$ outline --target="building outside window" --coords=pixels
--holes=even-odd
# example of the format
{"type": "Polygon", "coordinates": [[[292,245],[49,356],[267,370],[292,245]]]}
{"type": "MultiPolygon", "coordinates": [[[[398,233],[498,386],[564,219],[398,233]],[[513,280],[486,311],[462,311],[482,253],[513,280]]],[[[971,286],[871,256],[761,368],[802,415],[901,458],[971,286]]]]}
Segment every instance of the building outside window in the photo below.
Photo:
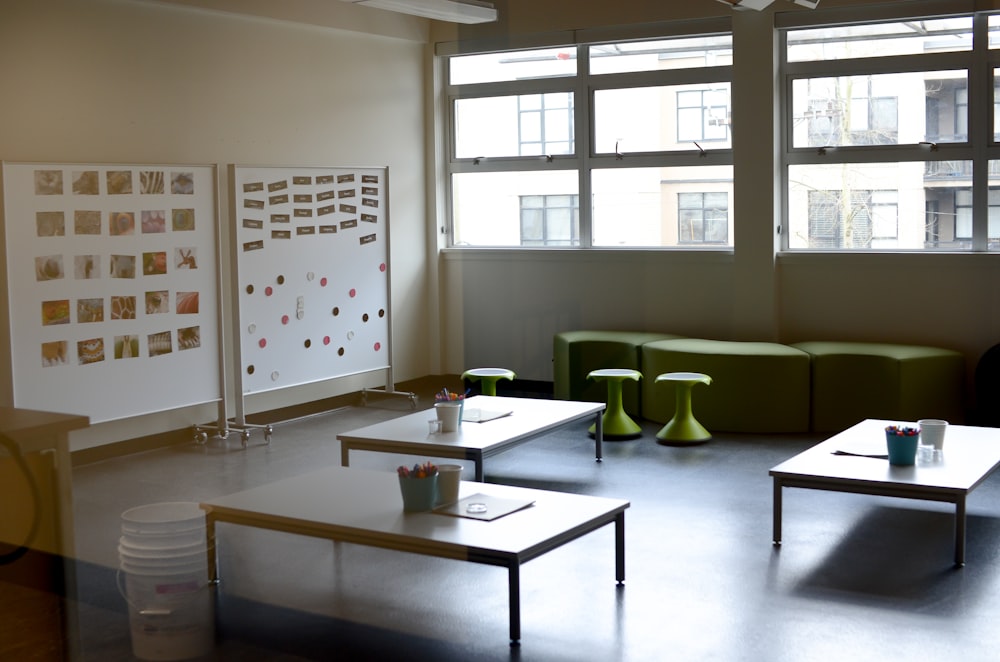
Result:
{"type": "Polygon", "coordinates": [[[727,244],[729,210],[728,194],[724,192],[705,193],[701,192],[678,193],[678,236],[682,244],[727,244]]]}
{"type": "Polygon", "coordinates": [[[661,248],[699,246],[732,248],[732,148],[729,129],[732,42],[730,34],[695,35],[661,39],[569,45],[555,48],[448,56],[446,90],[450,108],[450,156],[448,162],[452,246],[525,248],[580,247],[661,248]],[[680,219],[679,195],[692,193],[726,200],[725,205],[706,212],[702,220],[680,219]]]}

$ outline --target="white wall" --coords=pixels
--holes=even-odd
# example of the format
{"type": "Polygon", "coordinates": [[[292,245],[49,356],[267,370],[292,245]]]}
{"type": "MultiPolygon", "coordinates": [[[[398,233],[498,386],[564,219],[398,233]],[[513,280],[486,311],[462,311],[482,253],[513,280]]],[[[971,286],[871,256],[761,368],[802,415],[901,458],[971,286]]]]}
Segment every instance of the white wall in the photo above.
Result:
{"type": "MultiPolygon", "coordinates": [[[[390,177],[392,332],[395,382],[432,373],[428,358],[427,272],[426,175],[424,159],[426,21],[393,18],[379,35],[139,0],[40,0],[0,3],[0,78],[5,102],[0,105],[0,158],[6,161],[217,164],[219,170],[223,255],[229,255],[227,164],[308,166],[389,166],[390,177]]],[[[73,437],[73,450],[216,420],[216,404],[99,425],[73,437]]],[[[381,385],[382,373],[265,394],[247,401],[248,413],[381,385]]],[[[368,20],[347,3],[324,2],[323,23],[362,27],[368,20]]],[[[12,402],[9,356],[2,351],[0,373],[8,377],[0,388],[0,401],[12,402]]],[[[10,346],[4,273],[0,343],[10,346]]],[[[283,3],[287,10],[318,4],[303,0],[283,3]]],[[[222,271],[228,293],[230,266],[225,258],[222,271]]],[[[232,305],[226,301],[225,323],[233,322],[232,305]]]]}

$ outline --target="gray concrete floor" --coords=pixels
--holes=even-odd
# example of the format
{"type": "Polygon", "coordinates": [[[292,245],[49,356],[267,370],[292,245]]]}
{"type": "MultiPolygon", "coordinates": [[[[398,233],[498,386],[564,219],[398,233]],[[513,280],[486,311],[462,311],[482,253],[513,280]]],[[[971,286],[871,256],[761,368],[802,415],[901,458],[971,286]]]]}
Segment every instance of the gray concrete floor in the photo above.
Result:
{"type": "MultiPolygon", "coordinates": [[[[526,564],[522,570],[522,638],[520,647],[509,647],[505,570],[221,524],[219,532],[223,581],[218,588],[216,646],[206,660],[418,660],[659,661],[962,660],[972,662],[1000,659],[1000,570],[1000,482],[991,477],[970,499],[967,566],[953,568],[953,510],[946,505],[806,490],[785,490],[784,545],[771,545],[771,467],[818,441],[819,437],[720,434],[706,445],[684,448],[660,446],[653,438],[660,425],[646,422],[641,439],[605,444],[605,461],[597,463],[584,424],[573,425],[486,461],[486,481],[631,500],[626,516],[626,583],[615,583],[613,528],[606,527],[526,564]]],[[[164,501],[199,501],[339,463],[337,433],[410,412],[407,399],[380,398],[369,404],[277,425],[268,446],[258,434],[244,450],[238,438],[188,444],[84,465],[74,470],[79,592],[80,660],[131,659],[127,608],[114,583],[121,512],[133,506],[164,501]]],[[[418,459],[356,452],[352,467],[384,470],[418,459]]],[[[430,406],[430,390],[421,397],[419,407],[430,406]]]]}

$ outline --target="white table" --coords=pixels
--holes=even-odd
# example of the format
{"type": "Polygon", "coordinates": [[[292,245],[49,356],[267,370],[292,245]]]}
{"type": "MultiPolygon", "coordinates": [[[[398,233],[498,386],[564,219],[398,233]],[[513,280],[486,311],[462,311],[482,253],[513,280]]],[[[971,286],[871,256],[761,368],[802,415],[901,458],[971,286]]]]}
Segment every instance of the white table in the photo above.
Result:
{"type": "Polygon", "coordinates": [[[873,419],[868,419],[795,456],[771,469],[769,473],[773,478],[773,542],[779,546],[782,535],[782,487],[795,487],[952,503],[956,505],[955,544],[955,564],[962,567],[965,563],[966,501],[969,494],[1000,466],[1000,429],[968,426],[950,425],[946,433],[942,461],[934,463],[918,463],[913,466],[891,466],[887,459],[835,454],[835,451],[874,455],[887,453],[884,428],[889,425],[908,425],[916,427],[916,423],[873,419]]]}
{"type": "Polygon", "coordinates": [[[602,459],[603,428],[601,415],[606,405],[602,403],[490,396],[474,396],[465,401],[466,416],[474,409],[485,411],[512,411],[509,416],[483,422],[464,422],[456,432],[429,434],[427,421],[436,417],[433,410],[422,411],[336,435],[341,445],[341,465],[348,467],[350,450],[357,450],[471,460],[475,463],[475,480],[483,481],[483,459],[529,441],[551,430],[575,421],[592,417],[596,418],[595,441],[595,454],[598,461],[602,459]]]}
{"type": "Polygon", "coordinates": [[[522,564],[575,539],[613,522],[615,528],[616,580],[624,583],[624,511],[631,504],[623,500],[462,481],[459,498],[481,493],[502,498],[534,500],[534,505],[490,521],[433,513],[404,513],[396,473],[333,468],[279,481],[201,503],[206,515],[210,579],[218,582],[216,523],[225,522],[419,554],[504,567],[508,569],[510,636],[512,646],[520,640],[520,608],[519,571],[522,564]]]}

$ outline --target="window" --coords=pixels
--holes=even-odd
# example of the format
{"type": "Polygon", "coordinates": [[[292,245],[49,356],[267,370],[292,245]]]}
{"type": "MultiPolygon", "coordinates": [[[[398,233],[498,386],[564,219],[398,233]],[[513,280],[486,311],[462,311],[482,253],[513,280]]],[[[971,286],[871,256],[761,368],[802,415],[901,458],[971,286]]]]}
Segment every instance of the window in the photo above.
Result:
{"type": "Polygon", "coordinates": [[[697,193],[678,193],[678,233],[681,243],[695,244],[727,243],[728,227],[728,194],[724,192],[707,193],[699,192],[697,193]]]}
{"type": "Polygon", "coordinates": [[[834,250],[1000,249],[1000,241],[993,226],[993,196],[984,192],[1000,186],[1000,179],[989,164],[996,162],[1000,96],[995,81],[1000,54],[991,41],[1000,26],[995,17],[978,14],[943,18],[782,30],[783,72],[788,92],[784,97],[787,222],[783,240],[787,249],[834,250]],[[983,190],[981,208],[976,205],[976,190],[983,190]]]}
{"type": "Polygon", "coordinates": [[[539,50],[449,56],[446,91],[450,106],[450,152],[448,167],[450,188],[451,246],[540,248],[595,247],[652,248],[701,246],[732,247],[732,159],[730,123],[731,35],[713,34],[633,41],[584,44],[539,50]],[[679,207],[681,195],[701,195],[700,210],[679,207]]]}
{"type": "Polygon", "coordinates": [[[532,196],[522,196],[520,201],[521,217],[521,246],[569,246],[578,245],[578,216],[579,210],[578,195],[534,195],[532,196]]]}

